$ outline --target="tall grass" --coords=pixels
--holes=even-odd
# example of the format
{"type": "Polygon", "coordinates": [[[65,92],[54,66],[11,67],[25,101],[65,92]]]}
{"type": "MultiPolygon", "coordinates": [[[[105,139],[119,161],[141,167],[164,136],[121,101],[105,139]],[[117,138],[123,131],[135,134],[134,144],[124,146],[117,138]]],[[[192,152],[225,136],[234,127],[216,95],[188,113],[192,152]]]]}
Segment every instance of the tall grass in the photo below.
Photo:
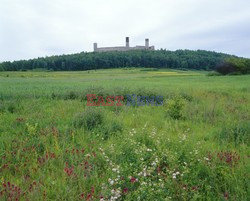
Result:
{"type": "Polygon", "coordinates": [[[222,77],[206,76],[202,73],[185,71],[186,76],[152,75],[152,72],[133,69],[128,70],[106,70],[87,73],[83,72],[70,72],[66,73],[48,72],[8,72],[9,77],[5,77],[6,72],[0,72],[0,200],[184,200],[249,200],[249,156],[250,84],[249,76],[222,77]],[[148,96],[160,95],[164,96],[165,101],[163,106],[103,107],[86,107],[86,96],[89,92],[99,95],[119,95],[134,94],[148,96]]]}

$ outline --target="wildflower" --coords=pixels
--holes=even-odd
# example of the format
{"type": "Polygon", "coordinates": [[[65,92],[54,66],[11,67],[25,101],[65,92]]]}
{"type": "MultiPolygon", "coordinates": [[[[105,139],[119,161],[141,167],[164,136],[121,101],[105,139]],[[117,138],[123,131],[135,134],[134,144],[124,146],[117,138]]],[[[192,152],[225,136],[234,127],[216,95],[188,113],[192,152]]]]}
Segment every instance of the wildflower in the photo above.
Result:
{"type": "Polygon", "coordinates": [[[82,193],[81,196],[82,200],[84,197],[84,193],[82,193]]]}
{"type": "Polygon", "coordinates": [[[240,156],[235,152],[219,152],[221,153],[217,153],[217,157],[222,161],[227,163],[228,165],[233,166],[231,165],[236,165],[240,159],[240,156]]]}
{"type": "Polygon", "coordinates": [[[204,157],[204,160],[209,161],[210,159],[206,157],[204,157]]]}
{"type": "Polygon", "coordinates": [[[186,136],[185,133],[182,137],[182,140],[185,141],[186,140],[186,136]]]}
{"type": "Polygon", "coordinates": [[[224,197],[227,201],[229,199],[229,195],[228,192],[226,192],[224,193],[224,197]]]}
{"type": "Polygon", "coordinates": [[[172,176],[174,180],[175,178],[176,180],[176,176],[181,174],[180,173],[180,172],[177,171],[175,174],[174,172],[172,176]]]}
{"type": "Polygon", "coordinates": [[[193,186],[192,189],[194,191],[198,190],[198,187],[197,186],[193,186]]]}
{"type": "Polygon", "coordinates": [[[123,191],[124,194],[127,194],[128,192],[128,188],[124,188],[123,191]]]}
{"type": "Polygon", "coordinates": [[[91,155],[89,154],[84,155],[87,157],[91,157],[91,155]]]}
{"type": "Polygon", "coordinates": [[[92,194],[91,193],[89,194],[88,195],[87,197],[86,200],[90,200],[92,198],[92,194]]]}
{"type": "Polygon", "coordinates": [[[74,170],[74,166],[70,167],[72,168],[66,167],[64,168],[65,174],[66,172],[68,176],[71,176],[72,175],[74,170]]]}
{"type": "Polygon", "coordinates": [[[108,180],[111,186],[112,185],[114,184],[114,181],[113,180],[109,178],[109,180],[108,180]]]}
{"type": "Polygon", "coordinates": [[[134,183],[138,180],[134,177],[131,177],[130,180],[131,183],[134,183]]]}

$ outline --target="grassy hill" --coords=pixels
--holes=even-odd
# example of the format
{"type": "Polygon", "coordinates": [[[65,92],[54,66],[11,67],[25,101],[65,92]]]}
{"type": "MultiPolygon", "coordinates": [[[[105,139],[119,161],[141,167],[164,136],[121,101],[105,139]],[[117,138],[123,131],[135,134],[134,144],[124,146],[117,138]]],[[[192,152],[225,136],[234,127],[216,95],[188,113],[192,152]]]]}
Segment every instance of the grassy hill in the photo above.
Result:
{"type": "Polygon", "coordinates": [[[73,71],[110,68],[138,67],[157,68],[187,69],[206,70],[213,70],[226,59],[231,58],[237,58],[237,57],[221,53],[200,50],[196,51],[186,50],[169,51],[165,50],[158,50],[156,51],[137,51],[117,52],[87,53],[83,53],[68,55],[55,56],[26,60],[10,62],[4,62],[0,64],[0,71],[22,71],[36,69],[41,69],[53,71],[73,71]]]}

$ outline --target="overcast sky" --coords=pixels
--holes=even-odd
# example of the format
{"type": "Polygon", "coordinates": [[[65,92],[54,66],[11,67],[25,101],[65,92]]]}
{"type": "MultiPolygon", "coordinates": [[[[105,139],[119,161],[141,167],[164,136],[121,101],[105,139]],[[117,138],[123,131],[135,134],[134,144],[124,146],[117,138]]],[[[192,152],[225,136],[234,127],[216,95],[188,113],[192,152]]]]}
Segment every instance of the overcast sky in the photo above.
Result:
{"type": "Polygon", "coordinates": [[[163,48],[171,50],[182,49],[199,49],[210,50],[227,53],[250,58],[250,0],[0,0],[0,61],[27,59],[32,58],[54,55],[67,54],[93,50],[93,43],[97,42],[99,46],[115,46],[124,45],[126,36],[130,37],[131,46],[140,45],[144,45],[145,38],[150,38],[150,45],[155,45],[157,49],[163,48]]]}

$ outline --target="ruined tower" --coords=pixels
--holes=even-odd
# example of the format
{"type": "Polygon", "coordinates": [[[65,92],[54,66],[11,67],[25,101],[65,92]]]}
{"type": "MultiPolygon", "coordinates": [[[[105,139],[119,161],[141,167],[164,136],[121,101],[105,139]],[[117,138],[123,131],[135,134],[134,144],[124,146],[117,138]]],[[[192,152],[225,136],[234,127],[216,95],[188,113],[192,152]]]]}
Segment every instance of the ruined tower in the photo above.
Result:
{"type": "Polygon", "coordinates": [[[145,45],[146,49],[149,49],[149,39],[147,39],[149,38],[145,39],[145,45]]]}
{"type": "Polygon", "coordinates": [[[126,47],[129,48],[129,37],[126,37],[126,47]]]}
{"type": "Polygon", "coordinates": [[[94,43],[94,52],[96,52],[98,48],[97,45],[97,43],[94,43]]]}

